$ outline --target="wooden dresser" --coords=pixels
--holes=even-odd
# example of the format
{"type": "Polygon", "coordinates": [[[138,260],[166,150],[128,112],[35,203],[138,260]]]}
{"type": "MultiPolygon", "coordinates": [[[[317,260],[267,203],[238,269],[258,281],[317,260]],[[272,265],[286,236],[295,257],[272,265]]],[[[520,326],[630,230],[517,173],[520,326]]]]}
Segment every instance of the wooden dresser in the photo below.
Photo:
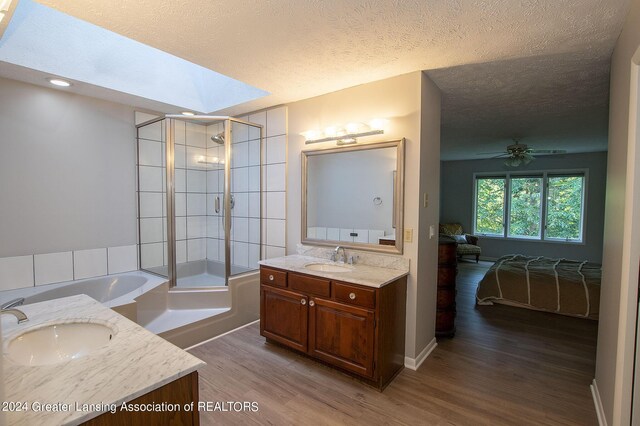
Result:
{"type": "Polygon", "coordinates": [[[441,235],[439,240],[438,261],[437,300],[436,327],[436,336],[442,337],[453,336],[455,331],[456,301],[455,303],[456,291],[457,257],[456,251],[457,245],[456,241],[452,238],[441,235]]]}

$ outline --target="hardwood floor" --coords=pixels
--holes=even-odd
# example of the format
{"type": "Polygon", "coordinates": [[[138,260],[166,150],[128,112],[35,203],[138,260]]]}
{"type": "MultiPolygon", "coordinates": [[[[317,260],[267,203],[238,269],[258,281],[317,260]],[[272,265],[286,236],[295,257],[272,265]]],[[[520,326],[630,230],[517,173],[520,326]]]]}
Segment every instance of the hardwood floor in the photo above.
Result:
{"type": "Polygon", "coordinates": [[[417,371],[404,369],[382,394],[348,376],[265,341],[259,334],[259,325],[255,324],[191,350],[194,355],[207,362],[207,366],[200,370],[200,401],[256,401],[260,407],[258,412],[200,412],[201,424],[268,424],[359,425],[363,424],[454,425],[596,425],[597,421],[589,386],[594,375],[597,322],[499,305],[475,307],[475,285],[487,269],[489,264],[460,263],[457,302],[458,311],[456,336],[451,339],[439,339],[437,347],[417,371]]]}

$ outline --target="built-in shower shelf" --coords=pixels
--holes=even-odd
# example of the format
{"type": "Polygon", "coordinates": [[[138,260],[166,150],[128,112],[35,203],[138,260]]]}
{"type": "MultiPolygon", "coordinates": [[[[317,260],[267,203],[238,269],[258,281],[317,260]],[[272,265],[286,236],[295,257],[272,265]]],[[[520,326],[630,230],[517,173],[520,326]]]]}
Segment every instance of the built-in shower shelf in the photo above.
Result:
{"type": "Polygon", "coordinates": [[[168,309],[159,315],[150,322],[143,326],[148,330],[156,334],[166,332],[196,322],[228,312],[231,308],[216,308],[214,309],[168,309]]]}

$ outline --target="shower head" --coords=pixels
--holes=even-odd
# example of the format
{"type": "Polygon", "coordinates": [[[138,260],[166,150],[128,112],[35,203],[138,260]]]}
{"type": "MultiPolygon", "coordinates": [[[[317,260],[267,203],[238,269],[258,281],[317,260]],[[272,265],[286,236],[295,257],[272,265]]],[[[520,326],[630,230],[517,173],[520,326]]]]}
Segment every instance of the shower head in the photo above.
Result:
{"type": "Polygon", "coordinates": [[[211,137],[211,140],[216,143],[219,144],[223,145],[225,143],[224,132],[222,132],[218,134],[211,137]]]}

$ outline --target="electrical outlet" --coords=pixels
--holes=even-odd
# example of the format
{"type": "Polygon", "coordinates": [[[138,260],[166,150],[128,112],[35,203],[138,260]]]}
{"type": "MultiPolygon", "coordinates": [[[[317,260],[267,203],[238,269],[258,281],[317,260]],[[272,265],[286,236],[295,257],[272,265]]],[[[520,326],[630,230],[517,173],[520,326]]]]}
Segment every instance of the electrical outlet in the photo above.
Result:
{"type": "Polygon", "coordinates": [[[428,207],[428,193],[425,192],[423,195],[423,207],[426,208],[428,207]]]}
{"type": "Polygon", "coordinates": [[[404,241],[407,242],[412,242],[413,238],[413,229],[409,228],[404,230],[404,241]]]}

